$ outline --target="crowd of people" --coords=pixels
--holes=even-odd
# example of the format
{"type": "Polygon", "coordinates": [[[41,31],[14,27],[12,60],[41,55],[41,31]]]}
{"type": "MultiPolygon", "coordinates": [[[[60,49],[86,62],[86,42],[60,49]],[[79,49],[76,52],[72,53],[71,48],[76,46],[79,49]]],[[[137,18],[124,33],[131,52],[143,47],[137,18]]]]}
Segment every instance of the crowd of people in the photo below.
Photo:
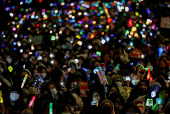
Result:
{"type": "MultiPolygon", "coordinates": [[[[42,6],[43,0],[39,0],[36,7],[31,7],[33,0],[21,0],[18,6],[7,5],[11,2],[4,0],[2,5],[9,17],[8,28],[1,31],[0,38],[1,47],[0,60],[0,112],[3,114],[89,114],[154,114],[163,113],[168,114],[170,111],[170,93],[169,86],[170,74],[169,70],[170,62],[170,43],[169,38],[163,36],[159,30],[160,21],[155,13],[154,8],[148,8],[147,1],[137,0],[105,1],[85,1],[81,0],[77,1],[62,0],[54,1],[47,0],[46,4],[42,6]]],[[[166,5],[168,9],[170,7],[166,5]]]]}

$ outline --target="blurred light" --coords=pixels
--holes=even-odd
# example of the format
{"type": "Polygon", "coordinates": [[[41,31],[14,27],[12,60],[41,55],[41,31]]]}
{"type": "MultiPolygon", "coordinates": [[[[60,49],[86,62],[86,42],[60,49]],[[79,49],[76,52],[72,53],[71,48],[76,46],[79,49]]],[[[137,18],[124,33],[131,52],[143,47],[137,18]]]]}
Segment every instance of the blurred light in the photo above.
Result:
{"type": "Polygon", "coordinates": [[[131,47],[132,46],[133,46],[134,43],[132,41],[129,43],[131,47]]]}
{"type": "Polygon", "coordinates": [[[110,41],[110,37],[106,37],[105,39],[108,43],[110,41]]]}
{"type": "Polygon", "coordinates": [[[77,43],[80,47],[82,45],[82,41],[78,41],[77,43]]]}
{"type": "Polygon", "coordinates": [[[101,41],[102,44],[105,44],[106,41],[103,39],[101,41]]]}

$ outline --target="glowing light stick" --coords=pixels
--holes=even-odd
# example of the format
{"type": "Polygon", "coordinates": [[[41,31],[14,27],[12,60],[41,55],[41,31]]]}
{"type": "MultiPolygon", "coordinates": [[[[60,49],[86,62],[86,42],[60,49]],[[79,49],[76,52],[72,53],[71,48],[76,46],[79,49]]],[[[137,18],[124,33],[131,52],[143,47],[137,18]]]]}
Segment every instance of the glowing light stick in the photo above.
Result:
{"type": "Polygon", "coordinates": [[[156,101],[158,104],[158,108],[160,112],[161,110],[161,104],[163,100],[161,98],[157,98],[156,101]]]}
{"type": "Polygon", "coordinates": [[[49,114],[53,114],[53,103],[50,103],[49,106],[49,114]]]}
{"type": "Polygon", "coordinates": [[[0,103],[3,103],[2,91],[0,91],[0,103]]]}
{"type": "Polygon", "coordinates": [[[164,50],[163,47],[159,47],[161,48],[158,48],[159,58],[161,56],[164,50]]]}
{"type": "Polygon", "coordinates": [[[148,69],[147,80],[151,79],[150,78],[150,68],[148,69]]]}
{"type": "Polygon", "coordinates": [[[22,89],[27,79],[28,75],[27,73],[24,78],[22,83],[21,87],[22,89]]]}
{"type": "Polygon", "coordinates": [[[153,99],[149,99],[149,97],[146,102],[146,106],[153,106],[153,99]]]}
{"type": "Polygon", "coordinates": [[[30,106],[31,107],[34,102],[36,97],[34,96],[33,96],[28,106],[30,106]]]}
{"type": "Polygon", "coordinates": [[[11,66],[8,67],[9,72],[12,72],[13,71],[13,67],[11,66]]]}
{"type": "Polygon", "coordinates": [[[98,51],[95,53],[99,56],[101,56],[101,52],[99,51],[98,51]]]}

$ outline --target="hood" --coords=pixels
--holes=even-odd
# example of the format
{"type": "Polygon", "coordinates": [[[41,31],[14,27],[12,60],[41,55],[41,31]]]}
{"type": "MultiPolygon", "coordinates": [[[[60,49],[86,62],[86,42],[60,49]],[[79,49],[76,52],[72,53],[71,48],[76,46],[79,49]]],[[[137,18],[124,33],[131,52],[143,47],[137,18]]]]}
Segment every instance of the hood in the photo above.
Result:
{"type": "Polygon", "coordinates": [[[78,66],[75,60],[73,59],[71,59],[68,63],[69,66],[72,62],[73,63],[76,65],[76,70],[78,67],[78,66]]]}
{"type": "Polygon", "coordinates": [[[137,67],[140,66],[141,66],[143,70],[144,68],[145,67],[141,64],[137,64],[139,65],[136,65],[135,70],[136,72],[137,67]]]}
{"type": "Polygon", "coordinates": [[[122,83],[124,84],[124,80],[122,76],[120,75],[115,75],[113,78],[114,83],[116,84],[116,82],[117,78],[121,78],[122,83]]]}

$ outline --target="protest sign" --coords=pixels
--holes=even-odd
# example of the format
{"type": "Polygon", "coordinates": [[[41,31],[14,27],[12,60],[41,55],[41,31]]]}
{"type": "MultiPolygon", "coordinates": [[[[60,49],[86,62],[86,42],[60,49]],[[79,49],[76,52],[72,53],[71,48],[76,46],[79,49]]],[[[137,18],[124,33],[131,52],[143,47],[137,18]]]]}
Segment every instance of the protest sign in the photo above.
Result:
{"type": "Polygon", "coordinates": [[[86,89],[88,89],[88,82],[79,81],[77,82],[81,85],[80,88],[80,96],[83,97],[87,97],[86,89]]]}

